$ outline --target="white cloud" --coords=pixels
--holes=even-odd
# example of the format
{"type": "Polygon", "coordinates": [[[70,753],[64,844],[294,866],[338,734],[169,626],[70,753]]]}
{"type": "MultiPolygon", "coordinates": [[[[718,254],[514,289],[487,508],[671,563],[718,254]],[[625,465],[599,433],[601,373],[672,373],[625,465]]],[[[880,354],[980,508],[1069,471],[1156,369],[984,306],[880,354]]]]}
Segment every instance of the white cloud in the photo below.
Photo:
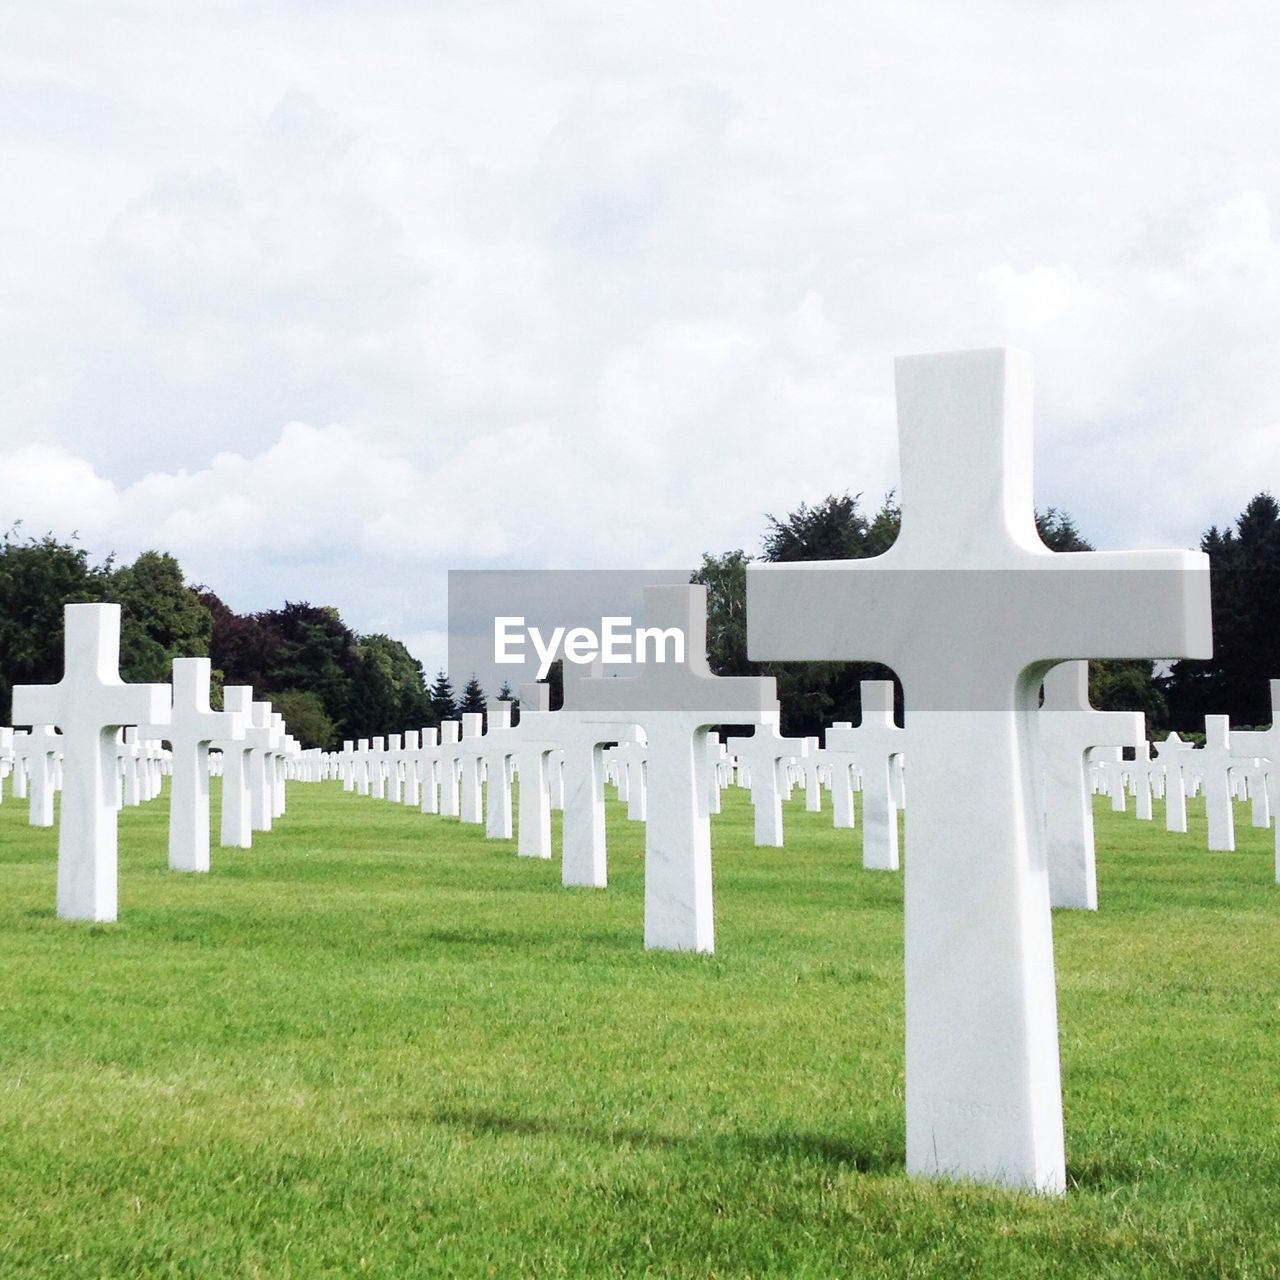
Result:
{"type": "Polygon", "coordinates": [[[444,570],[451,565],[669,566],[758,539],[763,515],[847,486],[875,502],[896,480],[891,356],[1008,340],[1036,352],[1039,372],[1039,501],[1067,507],[1099,544],[1188,543],[1277,477],[1280,156],[1272,143],[1280,90],[1267,62],[1269,4],[1162,5],[1160,20],[1098,0],[1053,6],[911,0],[897,5],[626,3],[592,9],[573,4],[217,3],[175,7],[148,0],[95,8],[54,1],[0,12],[0,154],[8,196],[0,211],[0,519],[80,533],[96,552],[163,546],[242,609],[307,597],[337,604],[358,627],[429,637],[443,626],[444,570]]]}

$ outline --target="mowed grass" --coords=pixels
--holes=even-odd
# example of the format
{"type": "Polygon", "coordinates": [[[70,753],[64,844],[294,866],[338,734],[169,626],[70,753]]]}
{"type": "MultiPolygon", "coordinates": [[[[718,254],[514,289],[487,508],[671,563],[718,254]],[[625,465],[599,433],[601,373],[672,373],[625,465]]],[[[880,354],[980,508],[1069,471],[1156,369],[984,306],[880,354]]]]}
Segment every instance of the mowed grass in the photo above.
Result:
{"type": "Polygon", "coordinates": [[[165,870],[166,799],[121,815],[122,917],[116,926],[73,925],[54,919],[55,834],[27,827],[23,803],[0,805],[0,1276],[988,1276],[1270,1276],[1280,1274],[1280,892],[1273,883],[1273,837],[1238,814],[1240,852],[1207,854],[1199,804],[1186,837],[1098,807],[1101,912],[1054,914],[1071,1193],[1059,1200],[908,1179],[903,1172],[901,877],[861,870],[859,837],[789,804],[786,850],[753,849],[747,794],[731,791],[715,824],[718,955],[647,954],[642,947],[642,828],[609,803],[610,889],[564,891],[557,864],[530,863],[476,829],[342,792],[338,784],[291,785],[289,815],[249,851],[216,851],[210,877],[165,870]]]}

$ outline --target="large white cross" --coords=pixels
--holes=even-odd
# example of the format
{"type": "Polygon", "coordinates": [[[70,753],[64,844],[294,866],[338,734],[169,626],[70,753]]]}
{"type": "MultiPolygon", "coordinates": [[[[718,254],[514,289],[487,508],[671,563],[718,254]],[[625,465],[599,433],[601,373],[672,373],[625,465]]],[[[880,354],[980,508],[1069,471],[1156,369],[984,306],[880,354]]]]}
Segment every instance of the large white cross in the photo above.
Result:
{"type": "Polygon", "coordinates": [[[1060,1192],[1066,1183],[1048,878],[1039,826],[1035,725],[1039,686],[1050,664],[1072,658],[1206,656],[1211,652],[1207,557],[1190,551],[1052,554],[1038,537],[1034,521],[1030,358],[1021,352],[995,349],[902,358],[896,370],[904,519],[898,540],[886,554],[871,560],[749,565],[747,572],[749,653],[754,660],[878,660],[894,669],[904,684],[912,754],[905,901],[907,1166],[914,1173],[964,1176],[1005,1185],[1060,1192]]]}
{"type": "Polygon", "coordinates": [[[174,658],[172,670],[172,706],[166,724],[139,727],[139,738],[168,740],[172,753],[171,806],[169,824],[169,868],[180,871],[205,872],[210,871],[210,788],[208,758],[210,744],[216,741],[231,743],[244,737],[244,725],[232,711],[215,712],[210,709],[211,661],[207,657],[174,658]]]}
{"type": "Polygon", "coordinates": [[[119,676],[120,605],[113,604],[77,604],[65,606],[64,675],[59,683],[49,686],[15,686],[13,693],[13,717],[18,724],[55,724],[62,732],[64,757],[57,882],[57,913],[64,919],[115,921],[118,913],[118,832],[116,807],[116,733],[122,726],[161,723],[168,708],[169,687],[162,684],[124,685],[119,676]]]}
{"type": "Polygon", "coordinates": [[[894,686],[892,681],[862,681],[861,686],[861,721],[857,728],[839,729],[833,726],[826,731],[827,749],[852,755],[857,761],[862,777],[863,809],[863,866],[868,869],[897,870],[899,866],[898,809],[894,799],[895,781],[894,775],[895,761],[904,751],[905,731],[894,723],[894,686]]]}
{"type": "Polygon", "coordinates": [[[1045,675],[1044,694],[1038,725],[1044,768],[1044,823],[1051,906],[1097,910],[1096,861],[1092,797],[1085,756],[1094,747],[1135,747],[1145,740],[1143,715],[1138,712],[1101,712],[1089,704],[1087,660],[1060,664],[1045,675]]]}
{"type": "Polygon", "coordinates": [[[773,677],[717,677],[711,672],[706,655],[707,591],[701,584],[644,587],[645,627],[675,628],[684,635],[684,661],[646,662],[636,677],[589,677],[565,682],[566,710],[572,705],[584,721],[628,722],[642,726],[648,743],[648,812],[645,863],[645,947],[710,952],[714,950],[713,888],[706,741],[708,727],[717,724],[766,724],[778,701],[773,677]]]}

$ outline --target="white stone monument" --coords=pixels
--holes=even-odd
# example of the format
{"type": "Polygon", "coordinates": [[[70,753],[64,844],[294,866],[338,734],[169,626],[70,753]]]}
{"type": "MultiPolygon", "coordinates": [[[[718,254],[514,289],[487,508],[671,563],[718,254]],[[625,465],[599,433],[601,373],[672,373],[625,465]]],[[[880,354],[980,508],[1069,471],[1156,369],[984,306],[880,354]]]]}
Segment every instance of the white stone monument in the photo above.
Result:
{"type": "Polygon", "coordinates": [[[1080,657],[1203,657],[1211,653],[1207,556],[1192,551],[1052,554],[1036,534],[1033,498],[1030,357],[998,349],[908,357],[896,363],[904,524],[893,548],[875,559],[748,566],[748,652],[756,660],[873,660],[889,665],[903,681],[911,746],[911,796],[907,811],[905,926],[907,1163],[909,1170],[1059,1193],[1066,1184],[1048,874],[1039,828],[1041,805],[1035,732],[1039,686],[1051,663],[1080,657]]]}
{"type": "Polygon", "coordinates": [[[233,712],[213,712],[210,707],[211,665],[209,657],[174,658],[172,670],[172,703],[166,723],[140,727],[139,738],[168,740],[173,754],[168,854],[171,870],[207,873],[210,869],[210,810],[209,747],[214,742],[233,744],[244,737],[244,723],[233,712]]]}
{"type": "Polygon", "coordinates": [[[773,677],[715,677],[706,658],[706,588],[700,584],[645,587],[644,592],[645,626],[665,631],[674,629],[684,635],[684,661],[645,662],[634,677],[587,677],[565,682],[566,708],[580,712],[582,719],[641,725],[648,743],[648,811],[645,864],[645,947],[710,952],[715,949],[710,818],[708,810],[706,735],[712,724],[767,724],[778,700],[773,677]]]}
{"type": "Polygon", "coordinates": [[[1135,746],[1145,742],[1143,716],[1137,712],[1103,712],[1092,709],[1088,698],[1088,661],[1074,661],[1054,667],[1044,678],[1044,700],[1039,714],[1038,729],[1044,768],[1044,823],[1051,906],[1097,910],[1096,860],[1092,798],[1085,759],[1091,748],[1135,746]]]}
{"type": "Polygon", "coordinates": [[[118,826],[114,799],[116,784],[116,733],[126,725],[161,723],[168,707],[169,688],[161,684],[124,685],[119,676],[120,605],[113,604],[75,604],[65,606],[64,677],[53,686],[15,686],[13,693],[13,717],[18,724],[55,725],[62,733],[64,755],[57,883],[57,913],[62,919],[114,921],[118,914],[118,826]]]}

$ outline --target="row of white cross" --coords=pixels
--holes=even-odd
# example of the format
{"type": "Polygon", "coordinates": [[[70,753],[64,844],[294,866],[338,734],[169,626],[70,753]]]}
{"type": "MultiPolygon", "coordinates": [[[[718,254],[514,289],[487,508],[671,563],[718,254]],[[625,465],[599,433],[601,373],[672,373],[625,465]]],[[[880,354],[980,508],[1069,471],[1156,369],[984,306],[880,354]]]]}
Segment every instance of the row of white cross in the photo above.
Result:
{"type": "Polygon", "coordinates": [[[13,695],[13,721],[33,726],[30,734],[9,739],[37,760],[33,773],[27,760],[18,772],[30,774],[42,791],[40,817],[51,825],[55,769],[60,769],[61,797],[57,883],[57,915],[72,920],[113,921],[118,917],[118,772],[122,730],[129,749],[150,742],[169,742],[172,795],[169,829],[169,865],[176,870],[200,872],[210,870],[210,748],[220,749],[223,780],[222,844],[249,848],[254,830],[265,831],[284,810],[284,760],[298,749],[268,702],[254,702],[250,687],[226,687],[223,712],[210,710],[210,660],[197,657],[174,660],[172,684],[125,685],[119,678],[120,606],[113,604],[80,604],[65,606],[64,678],[54,686],[16,686],[13,695]]]}
{"type": "MultiPolygon", "coordinates": [[[[1059,663],[1086,658],[1211,657],[1208,557],[1191,551],[1053,554],[1037,537],[1032,489],[1031,362],[1021,353],[1001,349],[904,358],[897,367],[903,525],[893,548],[877,559],[748,566],[747,639],[752,659],[876,661],[895,670],[904,684],[910,749],[905,916],[907,1166],[911,1169],[1058,1192],[1066,1183],[1050,904],[1049,844],[1042,821],[1048,787],[1038,753],[1040,686],[1059,663]]],[[[541,777],[551,750],[564,750],[566,873],[595,884],[602,875],[602,743],[647,744],[646,945],[710,951],[713,943],[707,735],[712,724],[743,724],[775,736],[777,697],[772,678],[712,676],[705,659],[705,595],[701,588],[652,588],[646,593],[645,624],[684,630],[686,662],[644,666],[638,676],[566,678],[564,712],[527,703],[519,729],[527,759],[519,766],[522,840],[527,802],[535,846],[547,824],[541,777]]],[[[73,655],[69,629],[68,676],[55,688],[16,691],[15,722],[59,725],[65,740],[63,840],[83,843],[104,827],[117,727],[158,723],[168,709],[164,686],[122,687],[101,636],[81,635],[73,655]]],[[[497,824],[505,824],[502,795],[508,773],[500,723],[463,755],[457,804],[471,819],[485,750],[491,784],[498,783],[497,824]]],[[[897,824],[877,764],[866,800],[890,850],[897,824]]],[[[1072,794],[1084,792],[1084,751],[1064,757],[1072,794]]],[[[77,899],[95,899],[95,886],[74,886],[77,899]]]]}

